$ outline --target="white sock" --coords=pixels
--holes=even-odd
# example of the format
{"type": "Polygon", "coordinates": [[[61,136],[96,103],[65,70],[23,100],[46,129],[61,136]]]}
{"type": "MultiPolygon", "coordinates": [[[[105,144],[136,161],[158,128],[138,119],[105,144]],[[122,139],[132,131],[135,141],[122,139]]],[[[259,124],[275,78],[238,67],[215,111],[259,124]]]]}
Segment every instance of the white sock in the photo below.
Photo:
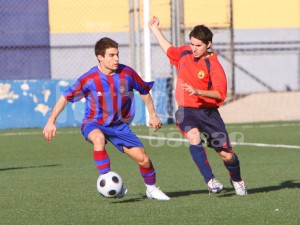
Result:
{"type": "Polygon", "coordinates": [[[156,185],[154,184],[155,185],[151,185],[145,184],[148,192],[152,192],[153,190],[157,189],[156,185]]]}

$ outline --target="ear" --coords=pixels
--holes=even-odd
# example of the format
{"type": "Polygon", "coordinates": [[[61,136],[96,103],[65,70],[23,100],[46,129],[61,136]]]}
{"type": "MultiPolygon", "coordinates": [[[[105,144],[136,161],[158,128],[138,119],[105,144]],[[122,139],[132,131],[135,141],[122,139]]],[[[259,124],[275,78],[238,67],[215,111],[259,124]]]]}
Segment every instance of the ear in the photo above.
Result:
{"type": "Polygon", "coordinates": [[[209,49],[211,47],[212,43],[210,40],[207,45],[207,49],[209,49]]]}
{"type": "Polygon", "coordinates": [[[98,56],[97,54],[97,59],[99,62],[103,61],[104,57],[99,54],[98,56]]]}

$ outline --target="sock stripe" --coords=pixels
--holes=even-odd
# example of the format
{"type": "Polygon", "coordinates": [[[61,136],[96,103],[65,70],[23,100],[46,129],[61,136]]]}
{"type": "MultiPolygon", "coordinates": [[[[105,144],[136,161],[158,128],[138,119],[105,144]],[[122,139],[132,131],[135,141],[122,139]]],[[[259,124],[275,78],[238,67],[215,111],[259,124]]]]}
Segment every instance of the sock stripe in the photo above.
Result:
{"type": "Polygon", "coordinates": [[[106,168],[110,166],[110,165],[109,161],[108,163],[102,164],[97,165],[96,163],[96,166],[99,170],[100,169],[106,168]]]}
{"type": "Polygon", "coordinates": [[[110,170],[110,168],[105,168],[103,169],[98,169],[99,173],[102,174],[108,173],[110,170]]]}
{"type": "Polygon", "coordinates": [[[94,160],[96,167],[98,170],[100,174],[104,174],[110,171],[110,160],[109,156],[106,151],[105,149],[101,151],[95,151],[94,149],[94,160]]]}
{"type": "Polygon", "coordinates": [[[143,176],[143,178],[148,180],[153,179],[154,179],[156,174],[155,175],[155,171],[154,174],[150,176],[143,176]]]}
{"type": "Polygon", "coordinates": [[[99,165],[105,164],[110,162],[110,159],[108,158],[101,160],[95,160],[95,164],[98,166],[99,165]]]}
{"type": "Polygon", "coordinates": [[[147,177],[149,178],[145,177],[144,176],[144,180],[148,180],[149,181],[154,179],[154,177],[147,177]]]}
{"type": "Polygon", "coordinates": [[[150,162],[151,164],[149,168],[144,168],[140,166],[139,168],[140,170],[141,176],[143,177],[144,181],[145,184],[150,185],[154,185],[156,182],[156,172],[153,166],[152,162],[150,162]]]}
{"type": "Polygon", "coordinates": [[[141,175],[144,177],[148,177],[153,176],[156,172],[154,169],[152,172],[148,173],[143,173],[141,170],[141,175]]]}

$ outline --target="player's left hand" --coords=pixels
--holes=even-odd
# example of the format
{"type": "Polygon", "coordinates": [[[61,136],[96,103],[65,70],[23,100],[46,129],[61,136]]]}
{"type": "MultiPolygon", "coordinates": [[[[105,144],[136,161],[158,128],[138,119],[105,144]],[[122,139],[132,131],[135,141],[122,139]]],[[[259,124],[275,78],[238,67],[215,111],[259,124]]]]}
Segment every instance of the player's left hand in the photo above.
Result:
{"type": "Polygon", "coordinates": [[[162,126],[162,123],[159,117],[157,116],[159,115],[155,115],[151,116],[150,114],[149,122],[149,126],[155,130],[155,131],[159,130],[162,126]]]}
{"type": "Polygon", "coordinates": [[[188,95],[192,96],[190,95],[198,95],[197,89],[196,89],[190,85],[185,83],[181,85],[184,90],[185,91],[191,94],[188,95]]]}
{"type": "Polygon", "coordinates": [[[49,123],[47,123],[43,130],[43,134],[46,140],[48,141],[52,141],[52,137],[56,135],[56,128],[55,124],[49,123]]]}

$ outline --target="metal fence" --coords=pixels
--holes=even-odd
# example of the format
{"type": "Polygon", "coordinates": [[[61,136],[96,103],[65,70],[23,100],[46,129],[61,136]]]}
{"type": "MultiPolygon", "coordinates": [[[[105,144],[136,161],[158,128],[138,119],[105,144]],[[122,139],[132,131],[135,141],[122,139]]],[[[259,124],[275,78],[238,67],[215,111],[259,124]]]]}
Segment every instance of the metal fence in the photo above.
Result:
{"type": "MultiPolygon", "coordinates": [[[[30,0],[24,1],[12,0],[8,1],[0,0],[0,66],[0,80],[27,79],[75,79],[97,63],[93,50],[95,42],[103,36],[108,36],[120,43],[120,61],[133,67],[143,75],[143,22],[143,1],[137,0],[102,1],[92,0],[87,1],[81,0],[74,1],[68,0],[30,0]]],[[[189,42],[188,35],[193,26],[200,24],[204,24],[212,28],[214,33],[213,50],[217,52],[228,78],[228,87],[233,93],[240,94],[255,92],[300,90],[300,50],[299,29],[263,29],[241,30],[232,29],[232,0],[215,1],[150,0],[150,13],[159,17],[161,21],[161,27],[165,35],[176,45],[189,42]]],[[[151,52],[152,56],[152,78],[163,77],[172,78],[175,72],[169,64],[168,60],[154,40],[152,40],[151,52]]]]}

